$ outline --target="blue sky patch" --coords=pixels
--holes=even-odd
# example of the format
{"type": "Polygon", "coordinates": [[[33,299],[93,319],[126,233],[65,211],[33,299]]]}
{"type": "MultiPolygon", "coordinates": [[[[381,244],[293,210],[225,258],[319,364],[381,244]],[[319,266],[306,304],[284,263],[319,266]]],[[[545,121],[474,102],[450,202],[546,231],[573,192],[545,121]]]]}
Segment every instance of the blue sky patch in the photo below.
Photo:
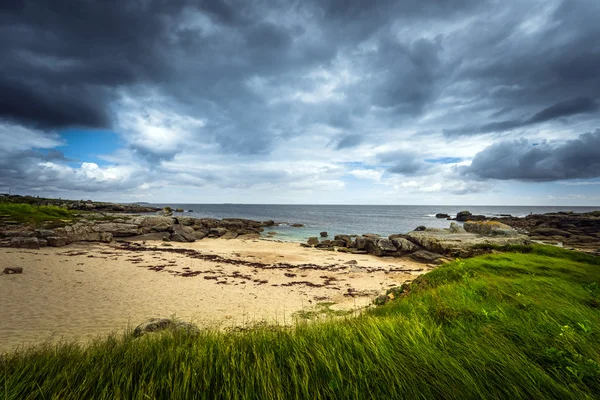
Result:
{"type": "Polygon", "coordinates": [[[458,162],[462,161],[462,158],[452,157],[438,157],[440,158],[425,159],[425,161],[429,163],[448,164],[458,163],[458,162]]]}
{"type": "Polygon", "coordinates": [[[120,138],[115,132],[100,130],[67,130],[59,133],[61,137],[66,143],[66,145],[57,147],[56,150],[63,152],[66,158],[78,162],[93,162],[99,165],[106,165],[109,163],[98,157],[100,156],[112,153],[123,146],[120,138]]]}

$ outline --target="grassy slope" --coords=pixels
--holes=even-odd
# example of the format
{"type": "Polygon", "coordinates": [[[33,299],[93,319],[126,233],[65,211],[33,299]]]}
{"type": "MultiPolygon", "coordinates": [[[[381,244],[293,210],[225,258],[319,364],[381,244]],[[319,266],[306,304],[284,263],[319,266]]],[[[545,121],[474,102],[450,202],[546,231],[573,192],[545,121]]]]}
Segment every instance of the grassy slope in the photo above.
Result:
{"type": "Polygon", "coordinates": [[[44,348],[7,356],[0,362],[0,396],[7,399],[50,398],[70,399],[97,398],[315,398],[500,399],[580,399],[600,397],[600,296],[594,283],[600,282],[600,259],[555,248],[537,246],[523,249],[529,253],[504,253],[457,261],[417,279],[403,297],[358,318],[300,325],[295,329],[258,329],[250,332],[226,334],[205,332],[196,337],[180,333],[170,333],[151,338],[112,337],[84,349],[73,345],[44,348]]]}
{"type": "Polygon", "coordinates": [[[72,211],[56,206],[37,206],[26,204],[21,204],[4,202],[0,202],[0,215],[4,215],[13,220],[22,223],[28,223],[36,225],[40,225],[42,222],[53,221],[58,221],[71,219],[75,216],[72,211]]]}

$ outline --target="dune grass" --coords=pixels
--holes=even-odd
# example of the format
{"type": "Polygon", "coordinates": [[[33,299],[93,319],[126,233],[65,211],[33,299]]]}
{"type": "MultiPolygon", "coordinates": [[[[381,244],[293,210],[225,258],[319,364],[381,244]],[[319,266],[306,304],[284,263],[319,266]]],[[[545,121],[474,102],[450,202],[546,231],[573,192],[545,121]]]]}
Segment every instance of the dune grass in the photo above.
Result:
{"type": "Polygon", "coordinates": [[[114,336],[85,347],[69,344],[41,347],[7,355],[0,359],[0,398],[11,399],[162,399],[206,398],[285,399],[289,398],[394,399],[600,399],[600,258],[543,245],[517,249],[523,251],[494,254],[456,261],[424,275],[405,288],[396,300],[357,317],[301,324],[294,328],[260,328],[245,332],[225,333],[205,331],[197,335],[175,332],[137,339],[130,335],[114,336]]]}
{"type": "Polygon", "coordinates": [[[26,223],[38,226],[45,222],[59,222],[63,220],[69,220],[74,218],[74,214],[72,211],[56,206],[39,206],[27,204],[3,202],[0,202],[0,215],[11,220],[21,223],[26,223]]]}

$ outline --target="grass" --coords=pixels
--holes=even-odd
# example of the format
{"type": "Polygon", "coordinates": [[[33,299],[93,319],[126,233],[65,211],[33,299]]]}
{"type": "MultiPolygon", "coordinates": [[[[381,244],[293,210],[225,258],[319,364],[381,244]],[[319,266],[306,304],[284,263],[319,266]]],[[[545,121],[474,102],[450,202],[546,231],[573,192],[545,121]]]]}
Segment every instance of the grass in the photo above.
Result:
{"type": "Polygon", "coordinates": [[[74,214],[72,211],[56,206],[38,206],[27,204],[0,202],[0,215],[4,216],[9,219],[20,223],[29,223],[38,226],[45,222],[60,222],[63,220],[70,220],[74,218],[74,214]]]}
{"type": "Polygon", "coordinates": [[[135,340],[131,335],[113,336],[84,347],[72,344],[49,345],[6,355],[0,359],[0,398],[11,399],[155,399],[215,398],[274,399],[298,398],[381,399],[591,399],[600,397],[600,258],[547,246],[513,248],[513,252],[487,255],[453,262],[422,276],[396,293],[397,299],[356,317],[300,324],[293,329],[258,328],[245,332],[224,333],[205,331],[196,336],[177,331],[135,340]]]}

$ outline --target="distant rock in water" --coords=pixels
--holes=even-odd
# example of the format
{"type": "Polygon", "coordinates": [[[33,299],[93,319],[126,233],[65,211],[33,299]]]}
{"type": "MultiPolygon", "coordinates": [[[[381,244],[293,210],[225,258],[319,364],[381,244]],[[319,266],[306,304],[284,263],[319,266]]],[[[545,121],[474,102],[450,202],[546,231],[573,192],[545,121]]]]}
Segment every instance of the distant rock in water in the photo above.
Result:
{"type": "Polygon", "coordinates": [[[320,232],[320,236],[323,237],[328,237],[328,232],[324,231],[322,232],[320,232]]]}
{"type": "Polygon", "coordinates": [[[461,211],[457,213],[456,218],[457,221],[461,221],[463,222],[468,220],[468,216],[469,218],[472,214],[471,212],[467,211],[461,211]]]}
{"type": "Polygon", "coordinates": [[[440,219],[444,218],[448,218],[450,217],[449,214],[441,213],[439,213],[435,215],[436,218],[440,218],[440,219]]]}

